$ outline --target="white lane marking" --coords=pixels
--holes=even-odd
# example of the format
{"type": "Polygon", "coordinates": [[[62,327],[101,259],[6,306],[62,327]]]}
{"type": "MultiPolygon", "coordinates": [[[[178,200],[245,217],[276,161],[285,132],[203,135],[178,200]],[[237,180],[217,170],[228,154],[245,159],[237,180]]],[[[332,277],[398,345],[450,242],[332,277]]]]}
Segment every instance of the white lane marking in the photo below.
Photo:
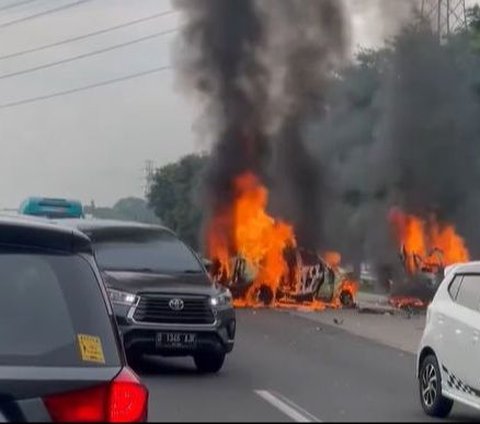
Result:
{"type": "Polygon", "coordinates": [[[255,393],[264,400],[286,415],[292,419],[296,422],[322,422],[320,420],[300,407],[290,400],[283,396],[277,393],[273,394],[272,392],[265,390],[255,390],[255,393]]]}

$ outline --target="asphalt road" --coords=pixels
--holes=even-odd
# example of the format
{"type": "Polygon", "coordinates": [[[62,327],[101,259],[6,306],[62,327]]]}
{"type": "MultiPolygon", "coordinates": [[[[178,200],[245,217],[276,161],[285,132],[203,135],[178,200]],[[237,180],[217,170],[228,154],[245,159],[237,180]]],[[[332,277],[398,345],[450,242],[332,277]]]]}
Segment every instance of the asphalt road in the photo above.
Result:
{"type": "MultiPolygon", "coordinates": [[[[414,376],[414,356],[347,333],[337,327],[319,324],[284,312],[238,310],[238,334],[236,347],[227,359],[224,369],[216,376],[197,375],[191,358],[167,359],[147,358],[138,371],[150,389],[150,420],[155,421],[288,421],[428,421],[417,400],[417,388],[414,376]]],[[[458,421],[478,421],[480,414],[462,407],[455,407],[451,418],[458,421]]]]}

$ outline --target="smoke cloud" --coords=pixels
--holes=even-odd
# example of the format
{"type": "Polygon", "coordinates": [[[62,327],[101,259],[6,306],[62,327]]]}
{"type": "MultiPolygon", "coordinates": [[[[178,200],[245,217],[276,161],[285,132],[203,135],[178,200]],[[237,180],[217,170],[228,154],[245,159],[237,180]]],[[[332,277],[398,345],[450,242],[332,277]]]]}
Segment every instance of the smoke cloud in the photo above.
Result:
{"type": "Polygon", "coordinates": [[[282,71],[283,77],[281,89],[278,94],[278,113],[280,117],[278,128],[274,135],[274,147],[272,205],[275,215],[283,217],[294,225],[299,243],[304,247],[313,250],[326,247],[323,243],[323,202],[327,188],[324,183],[323,169],[318,157],[306,139],[306,128],[314,122],[325,117],[327,112],[326,95],[328,88],[335,76],[335,72],[345,61],[348,50],[348,36],[345,12],[340,2],[333,0],[310,2],[299,0],[272,1],[270,5],[277,5],[272,9],[272,33],[277,35],[275,41],[280,45],[272,47],[272,66],[277,72],[282,71]]]}
{"type": "Polygon", "coordinates": [[[420,2],[415,0],[346,0],[345,4],[351,18],[351,23],[354,31],[362,34],[362,43],[355,42],[357,46],[366,47],[379,46],[389,39],[398,34],[402,27],[407,23],[418,6],[420,2]]]}
{"type": "Polygon", "coordinates": [[[383,84],[380,100],[382,112],[372,160],[381,165],[373,175],[372,182],[377,189],[387,192],[389,202],[398,205],[408,212],[426,218],[433,213],[442,221],[455,223],[472,247],[480,241],[464,224],[480,212],[478,208],[471,208],[478,196],[479,174],[477,147],[480,140],[478,117],[480,113],[478,96],[474,90],[474,81],[470,66],[473,56],[468,50],[468,44],[462,39],[451,45],[441,45],[428,28],[409,27],[405,29],[397,40],[395,53],[392,59],[391,68],[383,84]]]}
{"type": "Polygon", "coordinates": [[[465,238],[473,257],[479,254],[480,239],[474,216],[479,216],[479,157],[476,151],[480,138],[478,93],[475,89],[477,77],[474,70],[479,67],[478,59],[471,51],[467,37],[458,36],[448,44],[439,44],[437,36],[420,21],[403,28],[387,49],[369,57],[370,61],[343,72],[341,85],[331,91],[332,119],[318,122],[310,136],[323,140],[319,147],[331,190],[324,219],[330,231],[326,235],[327,242],[339,249],[351,260],[371,260],[379,269],[385,266],[391,268],[398,281],[400,264],[397,254],[399,247],[394,240],[387,218],[391,208],[397,206],[407,213],[416,215],[426,220],[433,214],[442,222],[454,224],[461,235],[465,238]]]}
{"type": "MultiPolygon", "coordinates": [[[[182,84],[198,93],[204,109],[202,120],[212,142],[212,160],[205,179],[204,209],[207,221],[232,200],[234,178],[247,170],[254,172],[270,190],[270,210],[273,216],[286,219],[293,224],[300,245],[313,249],[334,249],[340,251],[348,262],[372,261],[380,269],[399,266],[397,250],[387,218],[389,210],[395,206],[426,219],[433,212],[441,219],[455,224],[474,255],[480,254],[480,227],[476,223],[480,210],[480,157],[476,152],[480,137],[479,100],[474,89],[478,65],[463,37],[443,46],[429,29],[418,23],[403,27],[406,18],[412,16],[413,1],[358,0],[345,2],[334,0],[177,0],[175,4],[187,21],[182,36],[184,45],[179,54],[179,65],[182,84]],[[360,65],[347,65],[353,16],[359,10],[376,17],[373,27],[382,22],[381,37],[399,33],[385,49],[373,54],[360,54],[360,65]]],[[[225,223],[225,233],[231,229],[231,223],[225,223]]]]}
{"type": "MultiPolygon", "coordinates": [[[[271,208],[275,217],[288,219],[294,226],[299,242],[306,247],[318,248],[321,234],[322,171],[316,158],[311,153],[305,141],[305,126],[323,116],[325,112],[324,93],[336,66],[345,56],[347,49],[346,25],[342,3],[336,0],[307,1],[303,0],[230,1],[220,0],[183,0],[175,3],[186,17],[186,28],[183,32],[184,51],[179,60],[182,82],[199,93],[205,105],[204,126],[206,121],[213,146],[213,155],[206,179],[205,207],[208,212],[207,219],[232,202],[233,179],[245,171],[253,171],[270,189],[271,208]]],[[[225,223],[227,232],[232,223],[225,223]]]]}

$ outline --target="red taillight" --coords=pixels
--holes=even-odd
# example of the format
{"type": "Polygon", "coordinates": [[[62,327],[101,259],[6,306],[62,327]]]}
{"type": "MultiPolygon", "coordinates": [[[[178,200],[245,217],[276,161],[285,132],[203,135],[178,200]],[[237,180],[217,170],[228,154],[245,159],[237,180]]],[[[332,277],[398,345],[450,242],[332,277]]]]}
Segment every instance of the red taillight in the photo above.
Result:
{"type": "Polygon", "coordinates": [[[148,391],[139,381],[138,377],[128,368],[124,368],[114,381],[110,387],[109,398],[109,406],[107,416],[107,422],[138,422],[146,420],[147,416],[148,400],[148,391]]]}
{"type": "Polygon", "coordinates": [[[148,392],[133,372],[125,367],[111,383],[89,389],[46,397],[44,402],[53,420],[60,422],[140,422],[146,420],[148,404],[148,392]]]}
{"type": "Polygon", "coordinates": [[[105,400],[108,389],[108,385],[95,388],[51,396],[45,399],[44,402],[54,422],[76,422],[80,421],[87,422],[96,422],[105,420],[105,400]]]}

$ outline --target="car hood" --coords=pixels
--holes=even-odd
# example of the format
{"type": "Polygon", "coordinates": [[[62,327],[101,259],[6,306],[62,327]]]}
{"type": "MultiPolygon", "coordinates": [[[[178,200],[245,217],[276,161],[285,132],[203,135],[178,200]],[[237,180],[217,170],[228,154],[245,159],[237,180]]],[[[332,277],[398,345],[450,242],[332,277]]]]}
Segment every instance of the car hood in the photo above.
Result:
{"type": "Polygon", "coordinates": [[[220,288],[211,283],[209,277],[205,274],[180,275],[116,271],[103,271],[102,273],[107,287],[125,291],[135,294],[142,292],[161,293],[189,294],[213,296],[219,292],[220,288]]]}

